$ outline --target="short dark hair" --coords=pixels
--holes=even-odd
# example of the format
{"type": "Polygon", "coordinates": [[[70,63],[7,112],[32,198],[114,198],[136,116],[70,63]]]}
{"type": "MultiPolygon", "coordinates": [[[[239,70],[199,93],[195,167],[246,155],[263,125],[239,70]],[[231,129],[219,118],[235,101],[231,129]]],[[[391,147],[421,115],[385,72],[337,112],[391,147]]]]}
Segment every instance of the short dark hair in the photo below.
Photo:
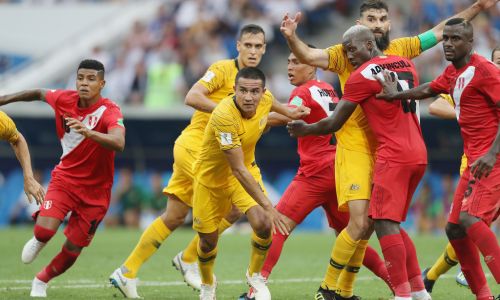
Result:
{"type": "Polygon", "coordinates": [[[366,11],[372,9],[381,10],[379,9],[387,10],[385,11],[389,12],[388,6],[386,2],[382,0],[366,0],[361,4],[360,9],[360,16],[366,11]]]}
{"type": "Polygon", "coordinates": [[[261,80],[262,82],[262,86],[265,87],[266,81],[265,75],[264,74],[259,68],[255,67],[246,67],[241,69],[240,69],[236,75],[235,84],[236,85],[240,77],[241,78],[252,79],[261,80]]]}
{"type": "Polygon", "coordinates": [[[77,71],[81,69],[87,69],[96,70],[97,72],[102,74],[102,78],[104,78],[105,70],[104,65],[100,62],[96,60],[92,59],[85,59],[81,61],[78,67],[77,71]]]}
{"type": "Polygon", "coordinates": [[[471,36],[472,38],[473,34],[473,27],[471,23],[463,18],[450,18],[445,24],[445,26],[451,26],[458,25],[462,25],[465,31],[467,31],[471,36]]]}
{"type": "Polygon", "coordinates": [[[257,34],[262,33],[264,36],[265,39],[265,33],[263,29],[263,28],[258,25],[254,24],[247,24],[240,29],[239,39],[241,39],[243,35],[249,33],[253,34],[257,34]]]}
{"type": "Polygon", "coordinates": [[[491,59],[493,62],[495,52],[500,51],[500,45],[496,46],[492,51],[491,55],[491,59]]]}

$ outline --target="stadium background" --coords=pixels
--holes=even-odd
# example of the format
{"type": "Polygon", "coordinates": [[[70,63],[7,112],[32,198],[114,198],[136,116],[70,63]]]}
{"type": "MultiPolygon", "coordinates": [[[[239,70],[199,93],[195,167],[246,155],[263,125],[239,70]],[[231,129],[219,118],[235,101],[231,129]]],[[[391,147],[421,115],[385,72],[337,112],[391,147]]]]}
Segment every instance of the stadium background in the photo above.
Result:
{"type": "MultiPolygon", "coordinates": [[[[105,96],[120,104],[124,113],[127,132],[125,152],[117,154],[115,184],[111,208],[103,225],[109,227],[125,225],[133,228],[146,226],[164,207],[165,199],[160,193],[171,174],[173,142],[189,121],[192,110],[184,105],[183,96],[211,63],[219,59],[236,56],[235,39],[238,29],[246,23],[256,23],[265,28],[268,46],[261,65],[268,78],[268,87],[279,100],[285,102],[293,87],[288,83],[286,69],[287,47],[279,31],[279,24],[284,12],[303,11],[306,20],[299,26],[299,36],[321,48],[339,42],[342,34],[358,16],[359,1],[336,0],[244,0],[130,1],[22,0],[0,1],[0,94],[36,87],[59,88],[73,88],[77,64],[83,58],[95,58],[103,62],[107,70],[105,96]]],[[[429,168],[415,196],[405,227],[414,232],[442,234],[457,178],[462,146],[457,123],[453,120],[440,120],[429,116],[426,105],[421,105],[422,127],[429,152],[429,168]]],[[[35,169],[41,181],[48,184],[50,172],[60,157],[61,148],[56,136],[52,111],[49,106],[42,103],[10,104],[1,108],[11,116],[28,141],[35,169]]],[[[293,176],[297,166],[296,141],[288,136],[284,128],[276,128],[265,135],[258,145],[257,158],[272,198],[276,202],[293,176]]],[[[408,1],[390,1],[391,38],[418,34],[430,28],[441,20],[468,6],[473,1],[459,0],[412,0],[408,1]]],[[[7,143],[0,143],[0,227],[31,223],[29,216],[34,207],[27,206],[22,190],[22,174],[13,152],[7,143]]],[[[489,59],[491,51],[500,41],[500,5],[474,20],[475,50],[489,59]]],[[[438,45],[415,60],[422,82],[430,80],[440,73],[447,64],[442,57],[442,47],[438,45]]],[[[311,230],[324,230],[326,223],[319,209],[313,213],[300,228],[311,230]]],[[[318,77],[333,84],[340,93],[337,76],[320,70],[318,77]]]]}

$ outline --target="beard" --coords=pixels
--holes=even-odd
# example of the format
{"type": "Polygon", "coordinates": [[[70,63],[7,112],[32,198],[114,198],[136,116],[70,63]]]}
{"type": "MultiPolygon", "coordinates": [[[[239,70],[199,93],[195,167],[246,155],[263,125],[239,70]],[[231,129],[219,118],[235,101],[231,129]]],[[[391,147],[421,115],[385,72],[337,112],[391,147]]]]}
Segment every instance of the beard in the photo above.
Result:
{"type": "Polygon", "coordinates": [[[375,37],[375,39],[377,46],[381,51],[385,51],[388,47],[390,43],[389,32],[388,30],[386,33],[379,37],[375,37]]]}

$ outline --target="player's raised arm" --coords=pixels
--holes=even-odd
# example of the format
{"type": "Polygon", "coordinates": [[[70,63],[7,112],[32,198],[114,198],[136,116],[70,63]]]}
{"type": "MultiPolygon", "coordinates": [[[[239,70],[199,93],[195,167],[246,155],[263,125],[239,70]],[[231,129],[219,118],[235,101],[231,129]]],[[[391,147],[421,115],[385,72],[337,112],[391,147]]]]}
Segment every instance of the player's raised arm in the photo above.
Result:
{"type": "Polygon", "coordinates": [[[27,102],[39,100],[41,101],[45,101],[45,95],[47,90],[45,89],[32,89],[30,90],[26,90],[19,92],[11,94],[0,96],[0,106],[11,103],[16,102],[27,102]]]}
{"type": "Polygon", "coordinates": [[[312,124],[308,124],[301,120],[292,121],[287,124],[287,128],[290,135],[294,137],[312,135],[323,135],[338,131],[352,114],[356,108],[357,104],[353,102],[342,99],[337,105],[333,114],[327,118],[325,118],[318,122],[312,124]]]}
{"type": "Polygon", "coordinates": [[[191,88],[186,95],[185,100],[185,104],[199,111],[211,113],[216,106],[218,104],[208,98],[209,91],[206,87],[201,84],[197,82],[191,88]]]}
{"type": "Polygon", "coordinates": [[[293,18],[289,17],[287,12],[283,18],[280,28],[280,30],[287,41],[288,45],[291,50],[299,60],[301,62],[312,66],[319,67],[324,69],[328,68],[329,61],[329,57],[327,52],[323,49],[319,49],[311,48],[298,37],[296,33],[297,26],[300,21],[302,16],[301,12],[298,12],[293,18]]]}

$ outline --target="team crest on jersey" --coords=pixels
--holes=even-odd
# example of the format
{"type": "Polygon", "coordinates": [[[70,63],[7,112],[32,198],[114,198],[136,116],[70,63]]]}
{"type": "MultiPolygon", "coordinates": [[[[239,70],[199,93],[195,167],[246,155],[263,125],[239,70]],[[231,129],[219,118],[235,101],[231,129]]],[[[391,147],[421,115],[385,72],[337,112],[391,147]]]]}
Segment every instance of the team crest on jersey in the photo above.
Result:
{"type": "Polygon", "coordinates": [[[99,117],[94,115],[90,115],[88,119],[88,124],[90,128],[94,128],[99,120],[99,117]]]}
{"type": "Polygon", "coordinates": [[[44,209],[48,210],[49,209],[52,207],[52,202],[51,200],[47,200],[43,202],[43,205],[44,209]]]}

